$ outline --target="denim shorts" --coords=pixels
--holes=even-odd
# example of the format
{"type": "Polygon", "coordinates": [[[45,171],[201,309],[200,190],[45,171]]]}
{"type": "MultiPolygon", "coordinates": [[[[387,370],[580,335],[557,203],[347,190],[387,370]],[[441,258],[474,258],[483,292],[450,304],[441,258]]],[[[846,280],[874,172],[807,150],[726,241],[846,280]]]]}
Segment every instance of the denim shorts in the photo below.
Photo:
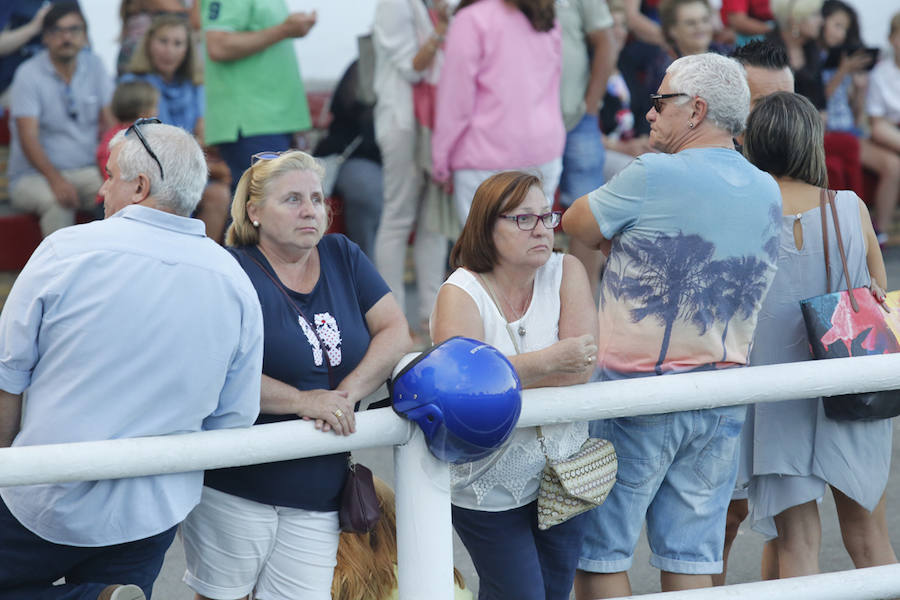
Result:
{"type": "Polygon", "coordinates": [[[665,571],[684,574],[713,574],[722,572],[722,556],[727,508],[732,496],[737,470],[737,449],[746,411],[745,405],[593,421],[590,428],[590,436],[605,438],[613,442],[618,456],[618,472],[615,486],[604,504],[589,512],[578,569],[590,572],[611,573],[627,571],[632,563],[634,550],[645,518],[651,554],[650,565],[665,571]]]}
{"type": "Polygon", "coordinates": [[[563,157],[563,169],[559,185],[561,205],[568,207],[579,198],[602,186],[604,182],[603,172],[605,157],[605,153],[597,116],[586,114],[572,130],[567,133],[563,157]]]}

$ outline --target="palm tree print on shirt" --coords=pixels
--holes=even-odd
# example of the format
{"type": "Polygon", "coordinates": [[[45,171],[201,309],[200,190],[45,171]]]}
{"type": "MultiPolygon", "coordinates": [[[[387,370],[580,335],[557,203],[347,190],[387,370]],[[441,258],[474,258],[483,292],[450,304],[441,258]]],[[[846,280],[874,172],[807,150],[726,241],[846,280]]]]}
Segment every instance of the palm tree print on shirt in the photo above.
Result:
{"type": "Polygon", "coordinates": [[[621,268],[608,270],[604,275],[600,303],[606,302],[605,293],[609,292],[613,298],[628,300],[635,305],[630,311],[632,322],[637,323],[648,317],[655,318],[664,329],[655,372],[659,376],[668,351],[674,324],[679,320],[693,324],[703,336],[716,321],[724,324],[722,338],[723,353],[722,361],[726,360],[727,352],[725,344],[729,322],[736,316],[751,318],[770,284],[770,265],[751,255],[714,260],[715,245],[698,235],[679,233],[672,235],[660,233],[649,236],[633,236],[625,242],[620,236],[615,239],[611,256],[621,268]]]}

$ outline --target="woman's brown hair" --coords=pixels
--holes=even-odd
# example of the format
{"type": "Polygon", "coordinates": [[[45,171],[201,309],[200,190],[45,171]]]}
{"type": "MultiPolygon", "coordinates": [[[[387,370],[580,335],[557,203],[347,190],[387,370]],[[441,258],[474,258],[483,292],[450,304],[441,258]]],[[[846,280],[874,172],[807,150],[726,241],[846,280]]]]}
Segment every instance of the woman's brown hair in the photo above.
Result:
{"type": "Polygon", "coordinates": [[[493,175],[483,182],[476,190],[468,217],[461,233],[450,254],[450,263],[453,268],[463,267],[477,273],[492,271],[497,261],[497,252],[493,237],[493,228],[499,216],[516,208],[521,204],[532,187],[541,188],[541,181],[536,175],[518,171],[505,171],[493,175]]]}
{"type": "Polygon", "coordinates": [[[776,92],[762,98],[750,112],[744,134],[743,151],[746,158],[758,168],[776,177],[787,177],[819,187],[827,187],[827,175],[824,146],[824,126],[819,112],[806,97],[792,92],[776,92]]]}
{"type": "MultiPolygon", "coordinates": [[[[554,27],[555,15],[554,0],[504,0],[509,4],[517,8],[524,14],[531,24],[534,29],[539,32],[548,32],[554,27]]],[[[461,0],[457,7],[455,12],[458,12],[464,8],[477,2],[479,0],[461,0]]]]}
{"type": "Polygon", "coordinates": [[[682,6],[694,4],[699,4],[704,5],[708,12],[712,15],[712,10],[709,4],[708,0],[662,0],[658,6],[658,11],[661,29],[666,40],[670,45],[674,45],[674,41],[669,33],[672,27],[676,26],[678,19],[678,12],[682,6]]]}
{"type": "Polygon", "coordinates": [[[195,85],[202,85],[202,70],[198,68],[194,42],[192,40],[190,23],[185,16],[173,14],[163,14],[153,18],[150,26],[138,45],[134,48],[134,53],[128,65],[127,72],[137,74],[150,74],[155,72],[150,56],[150,41],[157,32],[164,27],[176,26],[183,28],[186,34],[186,51],[184,59],[175,72],[175,79],[182,81],[189,81],[195,85]]]}

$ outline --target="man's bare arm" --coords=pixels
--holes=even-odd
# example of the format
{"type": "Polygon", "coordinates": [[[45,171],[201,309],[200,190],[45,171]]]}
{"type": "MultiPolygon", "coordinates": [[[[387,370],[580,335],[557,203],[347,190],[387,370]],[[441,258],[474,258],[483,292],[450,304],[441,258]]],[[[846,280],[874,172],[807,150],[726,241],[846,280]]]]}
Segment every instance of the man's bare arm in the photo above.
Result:
{"type": "Polygon", "coordinates": [[[22,395],[10,393],[0,389],[0,447],[10,447],[19,430],[22,411],[22,395]]]}
{"type": "Polygon", "coordinates": [[[593,49],[593,54],[590,77],[585,96],[586,112],[596,117],[606,91],[608,80],[612,73],[615,65],[614,41],[612,27],[588,32],[587,38],[593,49]]]}
{"type": "Polygon", "coordinates": [[[210,59],[219,62],[227,62],[241,59],[259,52],[285,39],[305,36],[315,24],[317,19],[316,12],[307,13],[301,12],[291,14],[281,23],[268,28],[255,31],[227,31],[211,30],[206,32],[206,41],[207,49],[210,59]]]}

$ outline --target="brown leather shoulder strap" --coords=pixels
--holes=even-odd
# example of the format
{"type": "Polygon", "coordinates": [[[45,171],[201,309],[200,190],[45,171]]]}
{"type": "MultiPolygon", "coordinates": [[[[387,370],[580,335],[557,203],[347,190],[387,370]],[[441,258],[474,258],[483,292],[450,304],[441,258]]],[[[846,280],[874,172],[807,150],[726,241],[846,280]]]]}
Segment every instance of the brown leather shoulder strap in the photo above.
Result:
{"type": "Polygon", "coordinates": [[[845,281],[848,291],[850,302],[854,312],[858,313],[860,309],[852,290],[852,283],[850,278],[848,266],[840,228],[835,199],[836,193],[834,190],[828,190],[826,202],[830,205],[837,241],[838,249],[840,254],[845,281]]]}
{"type": "Polygon", "coordinates": [[[820,204],[821,226],[823,241],[824,260],[825,264],[826,278],[826,293],[831,293],[831,275],[829,249],[827,220],[826,211],[826,189],[820,189],[820,204]]]}

